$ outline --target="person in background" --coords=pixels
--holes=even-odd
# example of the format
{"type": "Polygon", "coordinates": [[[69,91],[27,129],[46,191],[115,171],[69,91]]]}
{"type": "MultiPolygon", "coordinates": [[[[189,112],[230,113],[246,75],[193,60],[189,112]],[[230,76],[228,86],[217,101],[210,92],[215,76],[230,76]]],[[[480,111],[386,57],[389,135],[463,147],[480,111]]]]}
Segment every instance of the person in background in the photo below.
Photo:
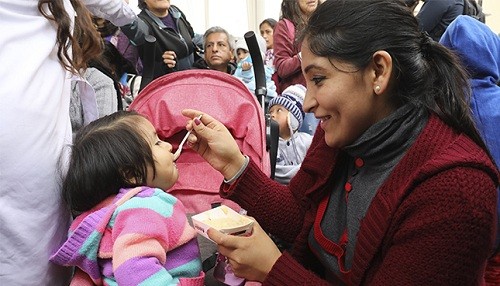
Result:
{"type": "Polygon", "coordinates": [[[438,41],[448,26],[457,16],[462,14],[464,10],[464,0],[423,0],[423,4],[416,16],[419,22],[420,29],[428,33],[433,40],[438,41]]]}
{"type": "Polygon", "coordinates": [[[72,216],[62,202],[60,191],[60,166],[64,166],[68,154],[66,146],[71,144],[72,136],[69,109],[72,77],[86,66],[88,58],[100,52],[100,37],[87,16],[90,10],[94,15],[105,18],[119,26],[131,23],[137,15],[121,0],[104,0],[90,1],[84,0],[60,1],[41,0],[37,1],[2,1],[0,5],[0,25],[4,30],[0,36],[1,88],[0,126],[0,285],[67,285],[72,271],[49,262],[50,253],[56,249],[64,242],[72,216]]]}
{"type": "Polygon", "coordinates": [[[277,22],[274,18],[268,18],[264,20],[259,24],[260,35],[265,39],[266,43],[266,50],[264,58],[264,64],[267,66],[273,67],[274,69],[274,62],[273,64],[274,59],[273,44],[274,46],[273,38],[274,28],[277,22]]]}
{"type": "Polygon", "coordinates": [[[139,0],[138,5],[141,10],[136,21],[131,24],[120,27],[121,30],[138,49],[143,66],[143,71],[147,70],[152,72],[152,79],[176,71],[190,69],[194,62],[194,49],[193,38],[195,34],[191,25],[187,20],[185,15],[178,7],[171,5],[170,0],[139,0]],[[146,36],[151,35],[156,38],[154,55],[145,55],[146,36]]]}
{"type": "Polygon", "coordinates": [[[299,171],[286,187],[274,182],[241,152],[228,130],[216,119],[197,110],[186,109],[181,112],[188,118],[203,114],[202,119],[188,120],[186,128],[193,131],[188,140],[190,146],[226,178],[220,187],[221,196],[235,201],[256,220],[251,235],[246,237],[225,235],[213,229],[208,229],[208,236],[217,243],[219,252],[227,257],[235,275],[267,285],[470,285],[483,284],[485,267],[493,251],[497,222],[497,188],[500,182],[499,173],[485,144],[476,128],[468,103],[470,86],[467,73],[449,49],[434,41],[419,30],[417,19],[401,1],[372,0],[368,1],[327,0],[310,17],[301,37],[302,69],[307,80],[307,90],[303,108],[320,118],[321,122],[299,171]],[[290,251],[281,252],[268,236],[267,231],[292,244],[290,251]]]}
{"type": "Polygon", "coordinates": [[[298,171],[310,145],[313,137],[307,133],[298,131],[304,120],[303,103],[306,91],[305,87],[297,83],[286,88],[281,95],[272,99],[269,104],[269,113],[272,119],[277,121],[279,125],[279,133],[278,152],[276,162],[275,180],[283,184],[288,185],[290,181],[298,171]]]}
{"type": "Polygon", "coordinates": [[[115,46],[118,51],[124,59],[128,61],[133,68],[133,72],[128,72],[134,74],[141,75],[143,67],[139,55],[137,47],[131,43],[127,36],[123,33],[119,27],[117,27],[110,22],[104,19],[94,17],[93,21],[97,26],[98,30],[103,38],[108,42],[115,46]]]}
{"type": "MultiPolygon", "coordinates": [[[[498,168],[500,168],[500,130],[498,127],[500,123],[500,86],[498,86],[500,79],[500,37],[495,33],[486,25],[469,16],[460,15],[450,24],[440,39],[440,43],[445,46],[456,52],[462,62],[471,76],[470,81],[471,82],[472,94],[470,105],[476,125],[482,137],[489,149],[498,168]]],[[[500,281],[500,227],[498,227],[496,237],[496,255],[491,258],[491,262],[486,270],[485,279],[488,285],[494,285],[500,281]]],[[[500,214],[500,200],[497,201],[497,210],[500,214]]]]}
{"type": "Polygon", "coordinates": [[[69,163],[68,174],[62,183],[63,197],[69,208],[76,217],[70,228],[69,238],[51,258],[52,262],[65,266],[77,266],[72,282],[81,286],[84,280],[93,285],[111,284],[121,285],[203,285],[204,274],[202,270],[200,254],[195,230],[190,226],[182,203],[174,197],[166,192],[177,180],[179,175],[175,165],[172,145],[159,139],[153,125],[143,116],[131,111],[120,111],[91,122],[80,130],[75,138],[69,163]]]}
{"type": "Polygon", "coordinates": [[[301,31],[304,27],[310,15],[314,12],[318,5],[318,1],[300,0],[283,0],[281,6],[281,16],[274,29],[273,38],[274,60],[274,64],[276,72],[279,77],[279,82],[277,91],[279,95],[287,87],[293,84],[298,84],[307,85],[301,70],[301,63],[300,48],[301,44],[295,37],[297,31],[301,31]]]}
{"type": "Polygon", "coordinates": [[[500,129],[497,128],[500,121],[500,88],[497,84],[500,79],[500,37],[493,32],[487,25],[468,16],[460,15],[449,25],[440,40],[441,44],[447,47],[456,53],[470,75],[470,79],[472,95],[470,105],[475,122],[478,129],[490,151],[498,167],[500,168],[500,129]]]}
{"type": "Polygon", "coordinates": [[[92,121],[115,112],[118,110],[118,96],[112,79],[98,69],[93,67],[87,67],[84,72],[82,79],[76,79],[72,81],[71,86],[70,113],[71,126],[74,135],[80,128],[92,121]],[[82,98],[90,95],[86,94],[86,88],[81,87],[82,84],[94,91],[93,95],[89,98],[82,98]]]}
{"type": "Polygon", "coordinates": [[[219,71],[233,75],[236,69],[236,66],[233,61],[234,57],[233,50],[234,52],[234,41],[231,35],[224,29],[218,26],[214,26],[206,30],[203,36],[204,48],[204,58],[199,58],[192,67],[200,69],[210,69],[219,71]]]}
{"type": "MultiPolygon", "coordinates": [[[[274,50],[275,82],[277,82],[277,93],[279,94],[290,85],[299,84],[306,86],[306,82],[301,70],[301,61],[300,48],[301,44],[296,37],[296,31],[301,31],[304,27],[310,15],[314,12],[320,1],[300,0],[283,0],[281,6],[281,16],[274,29],[273,39],[274,45],[274,50]]],[[[306,112],[304,123],[301,127],[300,131],[306,132],[313,135],[319,122],[312,114],[306,112]]]]}
{"type": "MultiPolygon", "coordinates": [[[[255,90],[256,84],[252,58],[251,58],[248,47],[244,38],[238,38],[235,42],[235,57],[237,61],[237,66],[235,71],[234,76],[241,80],[248,88],[252,94],[255,94],[255,90]]],[[[271,99],[277,96],[275,83],[272,80],[272,74],[274,73],[274,69],[270,66],[264,65],[265,78],[266,86],[266,90],[265,105],[267,105],[271,99]]],[[[264,57],[266,49],[266,44],[264,38],[255,34],[257,40],[262,57],[264,57]]]]}

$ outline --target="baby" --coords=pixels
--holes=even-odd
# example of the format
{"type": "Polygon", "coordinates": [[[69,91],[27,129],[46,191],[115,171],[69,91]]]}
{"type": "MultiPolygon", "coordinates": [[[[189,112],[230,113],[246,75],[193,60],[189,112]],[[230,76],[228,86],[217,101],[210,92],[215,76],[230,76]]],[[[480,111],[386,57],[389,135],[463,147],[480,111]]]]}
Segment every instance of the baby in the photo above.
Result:
{"type": "Polygon", "coordinates": [[[276,161],[275,180],[283,184],[288,184],[292,177],[296,174],[299,169],[307,151],[312,141],[312,135],[299,130],[304,121],[305,114],[302,107],[306,89],[302,84],[296,84],[286,88],[281,95],[274,98],[269,102],[269,113],[272,119],[278,122],[279,128],[279,133],[278,152],[276,161]]]}
{"type": "MultiPolygon", "coordinates": [[[[256,85],[252,59],[250,55],[248,47],[244,38],[238,38],[235,43],[235,50],[234,48],[237,63],[237,67],[235,71],[234,76],[240,79],[247,87],[252,93],[255,93],[255,87],[256,85]]],[[[264,69],[266,85],[266,95],[265,100],[266,104],[273,98],[277,96],[276,90],[276,86],[272,78],[274,72],[274,68],[270,66],[264,65],[264,69]]],[[[264,39],[261,35],[256,35],[257,40],[261,54],[262,58],[264,58],[266,49],[266,43],[264,39]]]]}
{"type": "Polygon", "coordinates": [[[77,266],[72,284],[108,285],[203,285],[204,277],[195,230],[190,226],[182,203],[174,197],[166,192],[178,179],[178,172],[174,162],[172,145],[159,139],[153,126],[146,118],[133,111],[119,111],[92,122],[77,133],[72,149],[68,171],[63,183],[63,196],[73,214],[77,215],[70,228],[68,239],[51,258],[52,262],[65,266],[77,266]]]}

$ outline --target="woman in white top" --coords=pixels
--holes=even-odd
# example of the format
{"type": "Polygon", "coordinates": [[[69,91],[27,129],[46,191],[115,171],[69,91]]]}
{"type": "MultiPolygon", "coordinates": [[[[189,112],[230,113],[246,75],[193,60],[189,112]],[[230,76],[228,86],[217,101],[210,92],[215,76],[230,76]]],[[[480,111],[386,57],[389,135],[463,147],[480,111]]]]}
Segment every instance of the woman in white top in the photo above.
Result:
{"type": "Polygon", "coordinates": [[[69,115],[70,83],[73,73],[82,67],[86,51],[95,44],[91,36],[93,27],[85,22],[85,5],[97,16],[107,18],[118,26],[130,23],[136,18],[135,13],[121,0],[65,0],[61,1],[43,0],[18,1],[0,0],[0,25],[3,29],[0,40],[0,132],[0,285],[65,285],[69,281],[70,271],[49,263],[49,256],[65,240],[71,217],[68,210],[63,207],[59,185],[64,155],[71,143],[71,128],[69,115]],[[77,27],[74,31],[84,31],[88,38],[82,42],[89,45],[83,48],[69,36],[73,30],[73,24],[77,27]],[[57,29],[64,33],[58,36],[57,29]]]}

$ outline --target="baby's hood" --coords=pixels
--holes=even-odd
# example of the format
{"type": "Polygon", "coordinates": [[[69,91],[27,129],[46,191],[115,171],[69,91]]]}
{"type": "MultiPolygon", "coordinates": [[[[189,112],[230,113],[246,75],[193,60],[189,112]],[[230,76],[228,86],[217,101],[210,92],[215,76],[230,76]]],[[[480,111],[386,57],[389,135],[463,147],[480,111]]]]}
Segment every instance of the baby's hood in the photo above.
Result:
{"type": "Polygon", "coordinates": [[[116,208],[131,197],[143,190],[139,187],[132,189],[121,189],[119,194],[115,198],[111,197],[102,202],[91,210],[79,215],[71,225],[68,238],[55,254],[50,257],[50,261],[59,265],[66,266],[76,266],[86,272],[95,283],[101,280],[101,276],[98,263],[98,258],[102,257],[102,250],[109,247],[103,246],[103,239],[106,228],[116,208]]]}
{"type": "Polygon", "coordinates": [[[98,262],[98,256],[100,244],[103,237],[105,228],[114,210],[114,204],[91,213],[86,213],[79,216],[84,216],[83,220],[73,222],[72,227],[77,224],[76,228],[69,233],[69,237],[56,253],[50,257],[50,261],[62,266],[77,266],[89,275],[95,282],[101,279],[98,262]]]}

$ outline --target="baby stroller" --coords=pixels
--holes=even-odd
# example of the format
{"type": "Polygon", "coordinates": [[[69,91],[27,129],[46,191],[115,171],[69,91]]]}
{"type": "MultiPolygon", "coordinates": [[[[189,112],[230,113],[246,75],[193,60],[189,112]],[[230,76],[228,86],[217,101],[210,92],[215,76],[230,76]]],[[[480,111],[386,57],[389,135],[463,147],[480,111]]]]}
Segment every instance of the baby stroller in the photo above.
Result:
{"type": "MultiPolygon", "coordinates": [[[[187,120],[181,113],[181,109],[192,108],[206,112],[223,123],[234,136],[242,152],[252,158],[266,174],[270,174],[270,161],[266,146],[266,140],[265,119],[262,108],[256,98],[241,81],[228,74],[210,70],[187,70],[168,74],[154,80],[145,87],[134,100],[129,108],[143,114],[153,123],[160,138],[172,144],[175,151],[186,132],[185,127],[187,120]]],[[[221,199],[218,193],[223,177],[208,164],[194,151],[187,147],[186,146],[176,163],[180,175],[178,181],[168,192],[180,199],[186,207],[188,213],[197,213],[210,209],[213,205],[224,204],[233,208],[238,211],[240,207],[233,202],[221,199]]]]}
{"type": "MultiPolygon", "coordinates": [[[[132,103],[129,108],[143,114],[153,123],[160,138],[171,143],[175,151],[186,132],[185,127],[187,119],[181,115],[181,110],[185,108],[194,108],[208,113],[223,123],[233,135],[243,153],[251,157],[267,175],[273,176],[273,161],[276,157],[277,143],[277,124],[264,116],[264,108],[258,103],[265,95],[265,85],[262,60],[256,69],[256,95],[252,94],[242,82],[233,76],[221,72],[206,70],[189,70],[172,73],[146,83],[132,103]],[[272,130],[274,135],[269,135],[272,130]]],[[[234,202],[221,199],[218,193],[223,177],[190,148],[185,148],[176,163],[180,175],[178,181],[168,192],[175,196],[182,201],[190,215],[202,212],[220,204],[225,204],[238,211],[240,207],[234,202]]],[[[205,285],[224,285],[213,277],[213,267],[217,256],[215,244],[202,236],[198,236],[203,264],[206,275],[205,285]]],[[[253,51],[257,46],[254,36],[248,47],[253,51]]]]}

